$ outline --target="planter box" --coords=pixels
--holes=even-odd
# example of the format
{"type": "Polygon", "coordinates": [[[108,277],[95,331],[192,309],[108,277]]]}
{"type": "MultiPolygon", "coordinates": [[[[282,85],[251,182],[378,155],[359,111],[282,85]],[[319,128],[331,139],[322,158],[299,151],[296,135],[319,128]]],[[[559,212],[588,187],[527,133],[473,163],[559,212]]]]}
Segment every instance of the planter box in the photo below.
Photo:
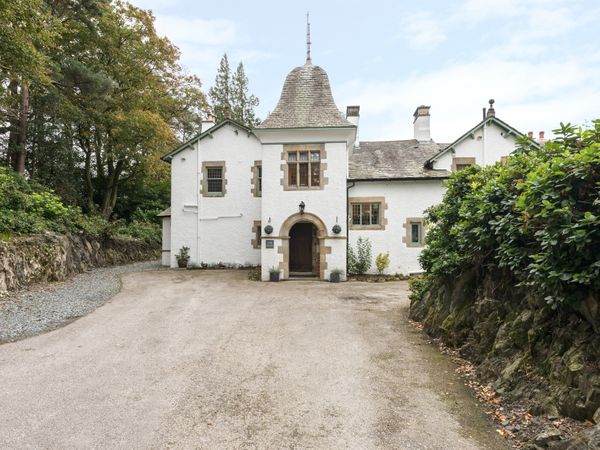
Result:
{"type": "Polygon", "coordinates": [[[339,273],[330,273],[330,282],[334,283],[338,283],[340,282],[341,274],[339,273]]]}
{"type": "Polygon", "coordinates": [[[186,268],[188,263],[188,259],[178,259],[177,261],[179,269],[180,268],[186,268]]]}
{"type": "Polygon", "coordinates": [[[278,272],[270,272],[269,280],[272,282],[278,282],[280,277],[280,273],[278,272]]]}

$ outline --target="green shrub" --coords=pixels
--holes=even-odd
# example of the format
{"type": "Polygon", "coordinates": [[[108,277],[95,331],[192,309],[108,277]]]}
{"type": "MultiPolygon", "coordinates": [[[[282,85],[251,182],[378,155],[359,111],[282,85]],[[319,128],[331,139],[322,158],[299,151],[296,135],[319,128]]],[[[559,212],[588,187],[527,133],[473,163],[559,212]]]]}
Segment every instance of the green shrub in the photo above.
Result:
{"type": "Polygon", "coordinates": [[[349,273],[364,275],[370,268],[372,263],[371,258],[371,244],[368,238],[359,237],[357,241],[357,248],[356,253],[350,245],[348,248],[348,253],[347,257],[348,261],[348,269],[349,273]]]}
{"type": "Polygon", "coordinates": [[[442,203],[429,209],[426,216],[431,225],[426,240],[426,247],[420,257],[420,262],[430,277],[437,278],[456,276],[464,268],[492,265],[510,270],[520,284],[543,296],[553,306],[578,302],[589,289],[600,290],[600,120],[595,120],[591,129],[578,129],[568,124],[553,132],[559,137],[542,148],[535,147],[530,140],[520,140],[517,149],[504,166],[500,164],[486,168],[471,167],[451,175],[442,203]]]}
{"type": "Polygon", "coordinates": [[[386,254],[381,253],[377,255],[375,262],[378,274],[382,276],[387,266],[388,268],[390,263],[389,252],[384,253],[386,254]]]}
{"type": "MultiPolygon", "coordinates": [[[[150,221],[135,220],[129,223],[121,220],[109,222],[97,214],[83,214],[79,208],[70,206],[65,206],[59,197],[51,190],[33,181],[29,181],[8,168],[0,167],[0,235],[4,236],[40,233],[47,231],[51,231],[59,233],[73,233],[82,232],[92,236],[130,238],[144,240],[150,243],[160,243],[161,237],[161,231],[159,225],[150,221]]],[[[139,217],[147,217],[141,213],[139,217]]]]}

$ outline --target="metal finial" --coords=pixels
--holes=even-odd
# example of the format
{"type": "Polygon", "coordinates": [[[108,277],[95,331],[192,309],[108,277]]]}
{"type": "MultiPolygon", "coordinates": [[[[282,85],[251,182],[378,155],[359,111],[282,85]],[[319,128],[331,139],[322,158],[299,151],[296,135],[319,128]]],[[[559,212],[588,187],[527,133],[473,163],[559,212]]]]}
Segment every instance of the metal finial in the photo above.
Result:
{"type": "Polygon", "coordinates": [[[310,45],[311,47],[310,33],[310,29],[309,12],[307,12],[307,29],[306,42],[307,48],[306,59],[306,63],[311,63],[311,52],[310,45]]]}

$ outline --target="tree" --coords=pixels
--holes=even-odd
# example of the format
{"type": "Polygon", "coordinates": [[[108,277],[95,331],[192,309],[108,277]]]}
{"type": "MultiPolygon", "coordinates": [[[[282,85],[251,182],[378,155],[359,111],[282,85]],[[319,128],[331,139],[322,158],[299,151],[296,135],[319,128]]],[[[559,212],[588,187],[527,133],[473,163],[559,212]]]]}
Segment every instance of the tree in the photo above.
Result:
{"type": "Polygon", "coordinates": [[[251,94],[248,94],[248,79],[245,73],[243,63],[240,62],[232,79],[232,90],[231,88],[232,100],[233,118],[241,123],[251,127],[258,125],[261,121],[256,117],[254,109],[259,103],[259,99],[255,96],[251,94]]]}
{"type": "Polygon", "coordinates": [[[228,118],[233,118],[232,116],[233,110],[231,100],[232,100],[231,87],[232,86],[230,68],[226,52],[221,59],[215,80],[214,86],[210,88],[209,93],[212,103],[212,107],[213,113],[216,118],[217,124],[228,118]]]}
{"type": "Polygon", "coordinates": [[[235,72],[232,76],[227,55],[225,53],[221,60],[214,85],[209,91],[212,102],[213,113],[218,123],[228,118],[235,120],[251,128],[259,124],[261,120],[256,117],[254,109],[259,103],[259,99],[248,92],[248,79],[245,73],[244,67],[242,62],[239,63],[235,72]]]}

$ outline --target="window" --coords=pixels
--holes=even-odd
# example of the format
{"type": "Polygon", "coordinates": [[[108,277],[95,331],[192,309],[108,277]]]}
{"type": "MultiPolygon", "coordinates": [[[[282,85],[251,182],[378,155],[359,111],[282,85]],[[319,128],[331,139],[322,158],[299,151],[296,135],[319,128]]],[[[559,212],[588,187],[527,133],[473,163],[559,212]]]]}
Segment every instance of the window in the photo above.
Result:
{"type": "Polygon", "coordinates": [[[353,203],[352,206],[352,225],[363,225],[367,226],[380,224],[380,203],[353,203]]]}
{"type": "Polygon", "coordinates": [[[476,161],[477,160],[473,157],[454,157],[452,160],[452,171],[454,172],[462,170],[470,166],[475,165],[476,161]]]}
{"type": "Polygon", "coordinates": [[[387,222],[384,216],[387,208],[384,197],[352,197],[348,199],[349,203],[349,225],[350,229],[365,230],[384,230],[387,222]]]}
{"type": "Polygon", "coordinates": [[[287,183],[287,187],[298,188],[320,187],[321,183],[321,158],[320,151],[311,150],[313,151],[287,151],[287,172],[288,176],[287,183]]]}
{"type": "Polygon", "coordinates": [[[406,219],[404,226],[406,230],[406,234],[403,238],[403,242],[409,247],[420,247],[424,245],[424,235],[425,231],[424,220],[425,219],[421,218],[410,217],[406,219]]]}
{"type": "Polygon", "coordinates": [[[259,196],[262,194],[262,166],[260,165],[258,166],[257,167],[257,192],[259,196]]]}
{"type": "Polygon", "coordinates": [[[255,160],[251,168],[251,194],[255,197],[262,197],[262,160],[255,160]]]}
{"type": "Polygon", "coordinates": [[[253,223],[252,232],[254,236],[254,237],[251,241],[252,247],[255,249],[260,249],[261,247],[261,221],[254,221],[253,223]]]}
{"type": "Polygon", "coordinates": [[[202,195],[206,197],[215,197],[224,196],[226,192],[226,187],[227,181],[225,175],[225,161],[206,161],[202,163],[203,184],[202,185],[202,195]]]}
{"type": "Polygon", "coordinates": [[[207,193],[216,193],[220,194],[223,192],[222,185],[223,187],[222,167],[207,167],[207,193]]]}

